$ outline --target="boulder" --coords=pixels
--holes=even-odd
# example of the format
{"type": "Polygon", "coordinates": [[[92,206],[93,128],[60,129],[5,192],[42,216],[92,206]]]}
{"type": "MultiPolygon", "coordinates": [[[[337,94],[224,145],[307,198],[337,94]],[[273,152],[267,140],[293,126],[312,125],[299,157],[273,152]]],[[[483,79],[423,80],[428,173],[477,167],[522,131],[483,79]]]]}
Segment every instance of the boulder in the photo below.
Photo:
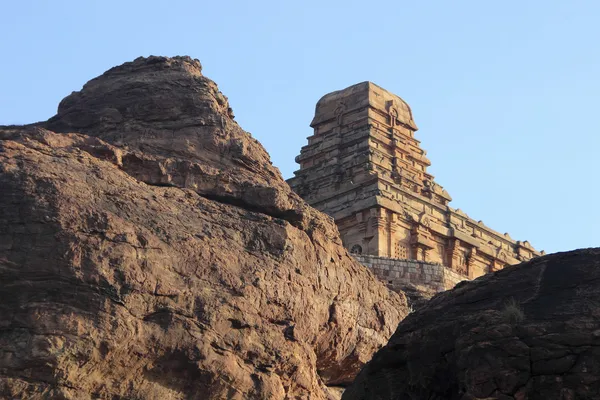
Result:
{"type": "Polygon", "coordinates": [[[390,291],[344,250],[333,220],[310,207],[289,189],[262,146],[235,122],[227,100],[214,83],[202,75],[200,63],[188,57],[153,57],[136,59],[106,72],[63,100],[56,115],[46,122],[24,126],[0,126],[0,379],[0,397],[38,399],[331,399],[340,393],[328,387],[347,385],[377,349],[384,345],[407,312],[406,297],[390,291]]]}
{"type": "Polygon", "coordinates": [[[483,399],[517,400],[600,399],[600,249],[584,249],[546,256],[484,276],[474,281],[460,283],[452,290],[439,294],[402,322],[387,345],[377,353],[343,395],[343,400],[392,399],[468,400],[483,399]]]}

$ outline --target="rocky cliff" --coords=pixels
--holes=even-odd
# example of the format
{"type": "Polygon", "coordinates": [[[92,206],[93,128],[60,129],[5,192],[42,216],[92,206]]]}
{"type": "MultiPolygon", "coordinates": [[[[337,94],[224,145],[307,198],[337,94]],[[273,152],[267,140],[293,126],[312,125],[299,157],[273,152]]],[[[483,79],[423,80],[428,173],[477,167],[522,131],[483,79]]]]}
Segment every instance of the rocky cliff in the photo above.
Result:
{"type": "Polygon", "coordinates": [[[471,282],[462,283],[452,290],[438,295],[401,323],[390,341],[361,372],[354,383],[343,395],[343,400],[406,399],[455,400],[496,399],[505,400],[600,399],[600,271],[600,249],[588,249],[545,256],[483,277],[471,282]]]}
{"type": "Polygon", "coordinates": [[[214,83],[202,75],[199,61],[184,57],[151,57],[136,59],[106,72],[60,102],[57,115],[44,123],[21,127],[0,127],[0,387],[1,398],[126,399],[326,399],[334,396],[326,386],[346,385],[387,339],[407,312],[405,297],[389,291],[345,252],[332,220],[311,208],[290,190],[260,144],[238,126],[226,99],[214,83]]]}

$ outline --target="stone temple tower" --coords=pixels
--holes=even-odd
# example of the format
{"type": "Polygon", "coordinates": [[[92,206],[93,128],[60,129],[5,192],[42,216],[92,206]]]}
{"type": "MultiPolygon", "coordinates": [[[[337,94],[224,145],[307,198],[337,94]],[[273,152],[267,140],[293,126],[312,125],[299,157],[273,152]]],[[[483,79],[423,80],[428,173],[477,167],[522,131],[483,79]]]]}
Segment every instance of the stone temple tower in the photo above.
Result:
{"type": "Polygon", "coordinates": [[[415,135],[417,129],[410,106],[399,97],[370,82],[364,82],[326,95],[318,101],[311,125],[314,132],[295,160],[301,167],[288,182],[295,191],[314,207],[332,216],[336,222],[345,245],[351,252],[391,258],[419,260],[439,263],[465,276],[471,278],[541,255],[526,242],[515,241],[507,234],[501,234],[470,218],[463,212],[448,206],[452,198],[427,171],[430,162],[415,135]]]}

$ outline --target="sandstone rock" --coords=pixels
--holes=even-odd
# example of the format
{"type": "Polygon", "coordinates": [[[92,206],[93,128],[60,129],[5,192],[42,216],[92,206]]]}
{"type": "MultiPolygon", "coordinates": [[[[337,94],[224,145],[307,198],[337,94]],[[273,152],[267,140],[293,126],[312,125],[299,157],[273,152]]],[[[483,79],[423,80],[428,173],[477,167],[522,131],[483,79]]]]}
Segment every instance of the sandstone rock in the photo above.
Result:
{"type": "Polygon", "coordinates": [[[149,57],[111,69],[62,101],[57,115],[45,123],[24,127],[0,127],[0,394],[1,398],[114,399],[324,399],[336,397],[325,385],[342,386],[350,382],[362,365],[385,343],[407,311],[405,297],[389,291],[344,250],[333,220],[307,206],[285,183],[261,145],[235,123],[227,101],[213,82],[202,76],[200,63],[187,57],[149,57]]]}
{"type": "Polygon", "coordinates": [[[364,399],[516,399],[600,399],[600,262],[600,249],[587,249],[546,256],[485,276],[474,281],[461,283],[453,290],[437,295],[422,308],[405,319],[385,347],[378,352],[343,395],[343,400],[364,399]]]}
{"type": "Polygon", "coordinates": [[[200,62],[187,57],[149,57],[136,60],[111,69],[86,84],[80,92],[74,92],[59,103],[58,114],[43,125],[48,129],[57,132],[77,132],[96,137],[126,150],[128,154],[115,156],[119,165],[131,175],[148,184],[191,188],[201,195],[247,207],[256,207],[262,211],[306,227],[315,211],[307,209],[303,201],[291,191],[276,168],[272,166],[268,155],[264,148],[235,122],[226,97],[218,89],[216,84],[202,75],[200,62]]]}

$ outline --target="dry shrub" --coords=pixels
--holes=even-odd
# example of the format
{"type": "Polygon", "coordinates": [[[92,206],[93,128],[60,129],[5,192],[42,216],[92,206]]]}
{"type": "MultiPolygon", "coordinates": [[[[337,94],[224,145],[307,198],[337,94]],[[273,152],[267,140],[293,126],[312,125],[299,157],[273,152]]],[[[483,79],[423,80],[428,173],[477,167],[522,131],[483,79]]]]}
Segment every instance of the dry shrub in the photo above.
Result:
{"type": "Polygon", "coordinates": [[[502,319],[507,323],[512,324],[510,325],[515,325],[519,323],[524,320],[525,316],[524,312],[521,306],[514,298],[510,298],[505,304],[504,308],[501,312],[502,319]]]}

